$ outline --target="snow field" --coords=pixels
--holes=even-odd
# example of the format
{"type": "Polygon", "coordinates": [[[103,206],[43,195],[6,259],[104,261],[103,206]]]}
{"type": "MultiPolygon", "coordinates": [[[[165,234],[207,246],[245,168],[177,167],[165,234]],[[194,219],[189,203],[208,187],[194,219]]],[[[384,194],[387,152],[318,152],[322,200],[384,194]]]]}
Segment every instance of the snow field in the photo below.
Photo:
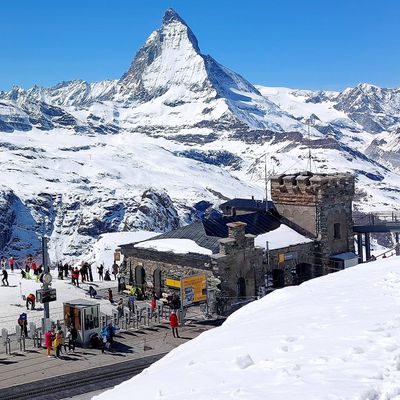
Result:
{"type": "Polygon", "coordinates": [[[142,373],[111,390],[93,398],[97,400],[126,398],[132,393],[154,399],[216,399],[277,400],[366,399],[392,400],[399,399],[400,389],[400,281],[399,256],[388,259],[359,265],[346,270],[309,281],[299,286],[284,288],[248,305],[231,315],[221,327],[205,332],[195,339],[180,346],[142,373]]]}

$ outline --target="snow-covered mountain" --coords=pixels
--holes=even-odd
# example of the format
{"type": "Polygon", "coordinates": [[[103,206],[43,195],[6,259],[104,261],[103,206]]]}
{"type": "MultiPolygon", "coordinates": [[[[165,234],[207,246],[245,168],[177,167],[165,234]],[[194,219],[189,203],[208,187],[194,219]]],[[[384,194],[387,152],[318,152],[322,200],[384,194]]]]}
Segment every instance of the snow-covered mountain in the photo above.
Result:
{"type": "Polygon", "coordinates": [[[313,152],[313,166],[318,172],[349,171],[358,175],[357,209],[364,210],[372,207],[390,209],[397,206],[400,195],[399,133],[400,97],[398,89],[382,89],[364,84],[341,92],[318,92],[254,86],[238,74],[221,65],[210,56],[202,54],[195,36],[187,24],[170,8],[164,16],[161,27],[150,35],[121,79],[90,83],[83,81],[63,82],[51,88],[34,87],[27,90],[16,87],[7,92],[0,92],[0,162],[2,166],[0,208],[6,211],[0,214],[0,252],[18,254],[38,251],[40,243],[38,238],[44,229],[43,218],[47,218],[46,232],[50,235],[53,259],[65,255],[76,257],[87,251],[93,241],[101,233],[136,229],[167,230],[191,221],[199,215],[196,204],[204,200],[215,206],[224,199],[235,196],[263,196],[264,160],[269,173],[306,169],[309,144],[313,152]],[[310,119],[313,123],[308,136],[310,119]]]}

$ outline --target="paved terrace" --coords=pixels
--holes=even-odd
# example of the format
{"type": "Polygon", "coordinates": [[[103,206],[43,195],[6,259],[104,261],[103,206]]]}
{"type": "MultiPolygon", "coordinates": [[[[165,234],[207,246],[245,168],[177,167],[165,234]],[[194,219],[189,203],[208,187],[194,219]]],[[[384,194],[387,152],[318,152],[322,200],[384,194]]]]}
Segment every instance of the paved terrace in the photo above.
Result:
{"type": "Polygon", "coordinates": [[[77,348],[75,352],[69,352],[62,354],[60,359],[47,357],[46,349],[33,347],[33,340],[26,339],[26,351],[21,351],[17,342],[14,337],[12,341],[12,355],[5,355],[5,349],[2,345],[0,356],[0,399],[7,399],[61,399],[74,395],[112,386],[138,373],[149,364],[161,358],[167,353],[176,347],[194,338],[208,329],[215,327],[217,321],[204,321],[192,322],[179,329],[180,338],[173,337],[167,321],[162,321],[150,327],[146,327],[117,333],[113,348],[103,354],[100,349],[89,349],[77,348]],[[82,387],[78,388],[80,382],[84,384],[86,380],[88,382],[82,387]],[[114,380],[118,375],[119,381],[114,380]],[[100,382],[101,375],[105,375],[100,382]]]}

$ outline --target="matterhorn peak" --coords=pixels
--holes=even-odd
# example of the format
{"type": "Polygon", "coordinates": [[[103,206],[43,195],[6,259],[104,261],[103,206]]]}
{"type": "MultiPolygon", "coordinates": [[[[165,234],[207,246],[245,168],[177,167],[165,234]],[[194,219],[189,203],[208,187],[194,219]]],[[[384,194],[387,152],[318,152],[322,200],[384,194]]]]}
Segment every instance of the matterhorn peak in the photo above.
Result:
{"type": "Polygon", "coordinates": [[[174,22],[178,22],[183,24],[187,26],[187,25],[185,22],[178,14],[174,9],[170,8],[166,10],[166,11],[163,18],[163,25],[170,24],[168,23],[174,22]]]}

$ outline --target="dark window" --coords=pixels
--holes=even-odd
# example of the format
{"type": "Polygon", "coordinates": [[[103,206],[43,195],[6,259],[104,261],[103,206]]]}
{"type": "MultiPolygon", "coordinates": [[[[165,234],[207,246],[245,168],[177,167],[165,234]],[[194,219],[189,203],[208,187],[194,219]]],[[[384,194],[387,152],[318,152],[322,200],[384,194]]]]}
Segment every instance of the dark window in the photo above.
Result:
{"type": "Polygon", "coordinates": [[[341,237],[341,228],[340,223],[335,223],[334,226],[334,239],[340,239],[341,237]]]}

